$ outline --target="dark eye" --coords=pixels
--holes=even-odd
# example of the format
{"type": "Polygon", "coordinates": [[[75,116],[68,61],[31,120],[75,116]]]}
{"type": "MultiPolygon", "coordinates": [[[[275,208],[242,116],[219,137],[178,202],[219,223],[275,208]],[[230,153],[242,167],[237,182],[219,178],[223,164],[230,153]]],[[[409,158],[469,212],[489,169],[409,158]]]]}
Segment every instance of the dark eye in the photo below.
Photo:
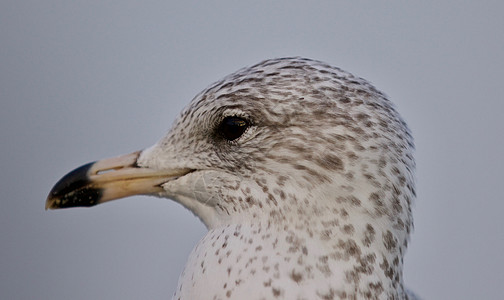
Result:
{"type": "Polygon", "coordinates": [[[245,119],[238,117],[227,117],[222,120],[218,130],[220,134],[229,141],[232,141],[240,137],[245,131],[248,128],[249,124],[245,119]]]}

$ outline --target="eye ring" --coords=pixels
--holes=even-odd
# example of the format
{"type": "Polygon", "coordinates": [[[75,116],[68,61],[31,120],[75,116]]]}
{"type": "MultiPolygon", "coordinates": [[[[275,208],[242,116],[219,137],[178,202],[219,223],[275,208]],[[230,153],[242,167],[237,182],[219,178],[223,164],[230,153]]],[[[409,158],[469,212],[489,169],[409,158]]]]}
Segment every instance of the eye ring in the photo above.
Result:
{"type": "Polygon", "coordinates": [[[250,123],[245,119],[241,117],[233,116],[229,116],[224,118],[221,122],[218,127],[218,133],[228,141],[233,141],[240,138],[250,125],[250,123]]]}

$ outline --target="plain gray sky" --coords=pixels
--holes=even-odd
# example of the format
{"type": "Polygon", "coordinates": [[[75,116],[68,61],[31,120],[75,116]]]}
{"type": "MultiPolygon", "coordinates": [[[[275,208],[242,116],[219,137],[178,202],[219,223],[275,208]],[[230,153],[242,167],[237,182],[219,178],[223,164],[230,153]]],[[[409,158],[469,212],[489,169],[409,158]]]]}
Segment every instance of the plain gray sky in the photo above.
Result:
{"type": "Polygon", "coordinates": [[[503,190],[504,118],[504,6],[500,1],[283,1],[28,1],[7,1],[0,2],[0,185],[0,299],[170,299],[190,250],[205,233],[205,228],[192,214],[170,200],[136,196],[96,207],[44,212],[45,197],[55,182],[68,171],[86,162],[142,149],[154,143],[168,130],[179,111],[203,88],[237,69],[267,58],[299,55],[325,61],[369,80],[390,97],[409,124],[416,140],[418,197],[414,211],[416,227],[405,260],[405,283],[425,299],[502,299],[504,276],[503,190]]]}

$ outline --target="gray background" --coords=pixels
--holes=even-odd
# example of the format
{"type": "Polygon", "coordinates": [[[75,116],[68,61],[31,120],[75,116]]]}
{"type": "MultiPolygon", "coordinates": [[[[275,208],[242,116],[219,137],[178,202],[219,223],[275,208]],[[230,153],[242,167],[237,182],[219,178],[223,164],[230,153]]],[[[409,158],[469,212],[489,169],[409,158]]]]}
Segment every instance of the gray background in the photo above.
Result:
{"type": "Polygon", "coordinates": [[[504,22],[502,1],[313,1],[308,4],[300,1],[200,1],[13,1],[5,0],[0,3],[0,168],[0,299],[166,299],[170,297],[190,250],[205,232],[205,228],[191,213],[169,200],[144,197],[134,197],[91,208],[44,212],[45,197],[54,183],[68,171],[86,162],[130,152],[153,144],[168,130],[179,111],[204,87],[239,68],[267,58],[299,55],[326,61],[367,79],[389,95],[413,130],[417,145],[418,197],[415,208],[416,227],[405,261],[405,282],[425,299],[503,299],[504,265],[503,200],[504,106],[504,22]]]}

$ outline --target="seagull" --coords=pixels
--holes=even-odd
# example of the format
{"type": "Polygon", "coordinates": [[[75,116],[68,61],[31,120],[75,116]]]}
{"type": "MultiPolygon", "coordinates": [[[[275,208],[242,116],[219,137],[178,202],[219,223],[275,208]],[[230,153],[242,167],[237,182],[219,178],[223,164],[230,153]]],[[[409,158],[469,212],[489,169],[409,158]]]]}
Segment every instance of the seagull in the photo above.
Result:
{"type": "Polygon", "coordinates": [[[144,150],[83,165],[64,176],[51,190],[46,202],[46,209],[94,206],[112,200],[140,194],[172,199],[187,208],[205,224],[208,231],[191,252],[172,299],[297,299],[415,299],[403,284],[403,260],[413,226],[412,205],[415,198],[415,179],[414,143],[410,130],[386,95],[365,80],[323,62],[299,57],[266,60],[228,75],[199,93],[182,112],[168,133],[154,145],[144,150]]]}

